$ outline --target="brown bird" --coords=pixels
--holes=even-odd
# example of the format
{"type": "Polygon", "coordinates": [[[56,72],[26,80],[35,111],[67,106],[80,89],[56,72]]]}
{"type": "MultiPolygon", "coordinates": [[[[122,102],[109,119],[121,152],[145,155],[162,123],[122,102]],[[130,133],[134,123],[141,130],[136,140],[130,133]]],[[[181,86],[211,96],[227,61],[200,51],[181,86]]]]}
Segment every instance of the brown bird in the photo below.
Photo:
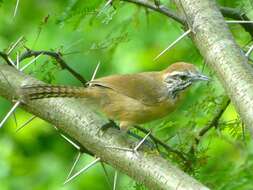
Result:
{"type": "Polygon", "coordinates": [[[194,64],[179,62],[171,65],[166,69],[161,71],[145,72],[134,74],[118,75],[114,75],[97,79],[89,82],[89,87],[54,86],[52,85],[40,85],[24,86],[22,87],[25,97],[32,99],[38,99],[56,97],[68,97],[83,98],[96,105],[96,107],[104,113],[109,118],[120,122],[121,129],[126,130],[130,127],[136,124],[140,124],[164,117],[176,109],[180,101],[184,96],[186,89],[192,85],[195,82],[202,80],[206,81],[209,78],[198,72],[194,64]]]}

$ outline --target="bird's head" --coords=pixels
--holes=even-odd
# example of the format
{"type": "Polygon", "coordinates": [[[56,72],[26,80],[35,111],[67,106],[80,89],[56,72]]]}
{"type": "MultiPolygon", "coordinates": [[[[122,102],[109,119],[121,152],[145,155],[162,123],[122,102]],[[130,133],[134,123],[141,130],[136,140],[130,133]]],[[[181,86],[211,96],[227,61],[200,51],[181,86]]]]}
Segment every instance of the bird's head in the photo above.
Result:
{"type": "Polygon", "coordinates": [[[198,81],[207,81],[210,79],[209,78],[198,71],[196,67],[192,64],[182,62],[178,62],[171,65],[166,69],[163,72],[163,79],[167,88],[168,95],[173,98],[174,98],[182,91],[183,91],[194,83],[198,81]]]}

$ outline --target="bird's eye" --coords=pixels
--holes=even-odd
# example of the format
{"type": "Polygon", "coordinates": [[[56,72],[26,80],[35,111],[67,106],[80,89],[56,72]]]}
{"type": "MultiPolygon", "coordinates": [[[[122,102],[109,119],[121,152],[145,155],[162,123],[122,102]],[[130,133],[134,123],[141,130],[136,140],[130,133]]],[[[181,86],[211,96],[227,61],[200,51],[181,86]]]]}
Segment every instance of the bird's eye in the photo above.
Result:
{"type": "Polygon", "coordinates": [[[182,80],[187,80],[187,76],[186,75],[182,75],[178,77],[182,80]]]}

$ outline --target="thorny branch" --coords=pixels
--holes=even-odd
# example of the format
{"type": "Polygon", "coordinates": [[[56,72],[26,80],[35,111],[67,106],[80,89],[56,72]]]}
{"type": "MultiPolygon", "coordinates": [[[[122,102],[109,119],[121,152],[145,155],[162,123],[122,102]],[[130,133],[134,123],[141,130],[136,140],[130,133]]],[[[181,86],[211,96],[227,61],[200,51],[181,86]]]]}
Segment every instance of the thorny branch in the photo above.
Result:
{"type": "MultiPolygon", "coordinates": [[[[19,60],[19,62],[21,62],[26,59],[32,57],[36,57],[40,55],[46,55],[56,60],[56,61],[60,66],[62,69],[66,69],[68,71],[78,80],[84,85],[82,86],[86,86],[87,80],[81,75],[73,69],[72,68],[68,66],[68,64],[64,61],[63,56],[60,52],[49,51],[45,50],[40,50],[38,51],[32,50],[26,47],[26,52],[20,55],[19,60]]],[[[12,66],[12,65],[8,58],[8,54],[2,51],[0,51],[0,57],[1,57],[5,60],[7,64],[12,66]]],[[[15,63],[16,65],[16,62],[15,63]]]]}
{"type": "Polygon", "coordinates": [[[230,101],[229,97],[225,96],[222,101],[222,102],[218,108],[217,108],[216,112],[213,117],[213,118],[210,123],[206,127],[202,128],[198,135],[198,139],[196,139],[196,143],[198,144],[199,142],[199,138],[200,138],[206,134],[212,127],[217,127],[219,120],[223,114],[230,103],[230,101]]]}
{"type": "MultiPolygon", "coordinates": [[[[86,85],[86,80],[79,74],[69,67],[67,63],[63,60],[62,55],[60,52],[46,51],[42,50],[36,51],[26,48],[28,50],[20,56],[19,59],[20,62],[28,58],[35,56],[35,57],[41,55],[41,54],[49,56],[55,59],[60,65],[62,69],[66,69],[67,70],[81,82],[82,82],[82,84],[86,85]]],[[[151,134],[150,133],[150,137],[155,144],[155,145],[160,145],[169,153],[173,153],[175,154],[181,159],[185,162],[187,162],[187,158],[179,151],[170,147],[170,146],[163,142],[159,139],[151,134]]],[[[73,139],[71,140],[73,141],[81,147],[81,152],[84,152],[90,155],[92,155],[92,153],[73,139]]],[[[1,55],[8,64],[8,55],[3,52],[0,52],[0,57],[1,55]]],[[[137,126],[135,128],[147,134],[149,131],[141,127],[137,126]]],[[[157,146],[156,149],[157,147],[158,152],[162,154],[162,153],[157,146]]],[[[116,125],[114,122],[113,125],[116,125]]],[[[107,124],[111,124],[111,121],[110,123],[107,124]]],[[[132,135],[133,137],[133,134],[129,134],[132,135]]],[[[142,137],[137,137],[140,138],[142,137]]]]}
{"type": "MultiPolygon", "coordinates": [[[[181,152],[175,149],[174,149],[162,141],[158,138],[153,135],[152,136],[152,132],[149,136],[155,143],[160,145],[168,152],[174,153],[175,154],[181,159],[185,162],[187,162],[188,161],[184,154],[181,152]]],[[[134,128],[138,129],[140,131],[144,132],[145,134],[149,133],[149,130],[146,129],[139,126],[134,126],[134,128]]]]}
{"type": "Polygon", "coordinates": [[[220,104],[216,109],[215,113],[214,114],[211,121],[204,127],[200,130],[197,136],[195,137],[195,141],[191,148],[190,153],[194,153],[197,146],[200,142],[201,137],[203,137],[208,131],[214,127],[217,127],[219,123],[219,121],[221,117],[227,108],[231,101],[230,100],[228,96],[224,96],[220,104]]]}
{"type": "MultiPolygon", "coordinates": [[[[224,17],[231,18],[237,20],[243,20],[248,21],[250,20],[246,14],[245,13],[233,8],[225,7],[220,7],[221,13],[222,13],[224,17]]],[[[253,39],[253,25],[252,23],[248,23],[246,24],[241,24],[241,25],[251,36],[253,39]]]]}
{"type": "MultiPolygon", "coordinates": [[[[166,7],[160,3],[151,3],[150,1],[146,0],[120,0],[123,1],[128,2],[153,10],[166,16],[173,19],[183,25],[185,25],[186,21],[186,19],[174,11],[166,7]]],[[[250,20],[245,13],[244,13],[240,11],[235,8],[224,7],[220,7],[220,10],[224,17],[230,18],[238,20],[243,20],[248,21],[250,20]]],[[[240,23],[240,24],[252,37],[253,39],[253,23],[240,23]]]]}
{"type": "Polygon", "coordinates": [[[8,56],[5,52],[0,51],[0,58],[1,56],[3,60],[6,61],[7,64],[11,66],[12,66],[11,62],[9,61],[8,56]]]}
{"type": "MultiPolygon", "coordinates": [[[[77,78],[84,84],[86,84],[86,80],[81,77],[81,81],[79,75],[69,67],[68,66],[62,58],[62,54],[48,51],[34,51],[28,50],[27,52],[22,55],[21,54],[20,61],[21,61],[26,58],[39,55],[42,54],[50,56],[56,59],[56,61],[60,64],[63,69],[67,69],[68,70],[77,78]]],[[[184,20],[180,17],[175,14],[172,14],[169,9],[166,8],[160,5],[149,3],[147,2],[149,1],[137,0],[126,0],[124,1],[135,3],[146,7],[161,13],[174,19],[181,23],[184,23],[184,20]]],[[[217,113],[209,125],[202,129],[199,134],[199,137],[203,136],[209,129],[216,125],[219,119],[223,113],[230,101],[228,98],[227,102],[224,103],[224,108],[217,112],[217,113]]],[[[0,56],[9,64],[10,64],[9,60],[7,58],[5,53],[0,52],[0,56]]],[[[244,27],[252,36],[251,30],[244,27]]],[[[240,20],[245,20],[248,18],[244,17],[240,17],[240,20]]],[[[253,25],[251,24],[245,24],[245,26],[248,25],[252,27],[253,25]]],[[[225,14],[229,15],[227,9],[225,14]]],[[[199,143],[199,139],[195,142],[199,143]]],[[[154,136],[153,139],[157,139],[154,136]]],[[[225,11],[221,9],[224,13],[225,11]]]]}
{"type": "Polygon", "coordinates": [[[42,55],[46,55],[53,58],[58,62],[62,69],[66,69],[67,70],[77,79],[85,86],[86,86],[87,80],[85,78],[70,67],[68,65],[64,60],[62,57],[62,54],[59,52],[50,51],[42,50],[36,51],[26,48],[28,50],[25,53],[21,54],[19,59],[20,61],[20,62],[27,58],[35,56],[35,57],[42,54],[42,55]]]}
{"type": "MultiPolygon", "coordinates": [[[[79,100],[70,100],[62,98],[57,98],[59,99],[30,101],[22,104],[22,108],[53,124],[70,136],[76,140],[104,162],[109,164],[138,181],[145,184],[149,189],[179,189],[183,190],[198,189],[209,189],[194,179],[177,168],[169,161],[155,154],[149,153],[149,151],[139,150],[137,156],[135,152],[128,152],[106,148],[111,146],[122,147],[130,147],[128,146],[134,142],[131,139],[122,137],[120,132],[110,128],[106,132],[102,133],[100,127],[105,124],[106,121],[85,106],[81,106],[79,100]]],[[[10,89],[8,83],[3,76],[0,75],[0,92],[1,96],[11,99],[20,96],[19,91],[21,85],[30,83],[37,84],[41,84],[41,82],[27,75],[23,74],[7,65],[0,64],[0,69],[14,88],[10,89]]]]}
{"type": "Polygon", "coordinates": [[[155,11],[160,13],[168,17],[173,19],[182,24],[186,23],[185,22],[185,19],[170,9],[164,6],[164,5],[152,3],[150,1],[144,0],[121,0],[127,2],[128,2],[139,5],[140,6],[142,6],[155,11]]]}

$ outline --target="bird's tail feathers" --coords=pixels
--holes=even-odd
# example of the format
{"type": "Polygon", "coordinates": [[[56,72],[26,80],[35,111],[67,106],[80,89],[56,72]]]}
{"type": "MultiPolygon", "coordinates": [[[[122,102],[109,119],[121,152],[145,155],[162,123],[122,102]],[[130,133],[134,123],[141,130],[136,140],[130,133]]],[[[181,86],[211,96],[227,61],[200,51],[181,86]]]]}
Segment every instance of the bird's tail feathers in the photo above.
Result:
{"type": "Polygon", "coordinates": [[[76,98],[80,97],[84,97],[86,93],[86,89],[83,87],[77,87],[58,85],[56,86],[52,85],[26,85],[21,88],[22,92],[22,93],[26,99],[34,100],[35,99],[40,99],[56,97],[76,97],[76,98]]]}

